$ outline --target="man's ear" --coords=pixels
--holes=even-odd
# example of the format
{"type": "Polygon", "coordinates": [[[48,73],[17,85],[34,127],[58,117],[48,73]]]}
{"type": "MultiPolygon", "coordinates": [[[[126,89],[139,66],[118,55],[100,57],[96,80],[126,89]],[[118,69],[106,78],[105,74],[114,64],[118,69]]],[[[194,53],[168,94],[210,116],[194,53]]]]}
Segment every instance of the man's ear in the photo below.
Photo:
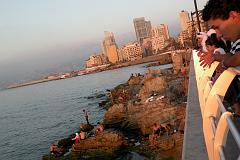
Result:
{"type": "Polygon", "coordinates": [[[229,17],[233,19],[233,20],[238,19],[239,19],[240,15],[238,12],[234,11],[230,11],[229,13],[229,17]]]}

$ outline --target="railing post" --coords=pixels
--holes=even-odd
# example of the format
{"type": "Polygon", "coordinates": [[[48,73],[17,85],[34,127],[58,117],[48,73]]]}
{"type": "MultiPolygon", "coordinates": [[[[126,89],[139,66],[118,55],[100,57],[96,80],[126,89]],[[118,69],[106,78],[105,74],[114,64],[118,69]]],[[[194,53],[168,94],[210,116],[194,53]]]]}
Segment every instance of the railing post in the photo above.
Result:
{"type": "Polygon", "coordinates": [[[214,124],[214,121],[218,114],[220,110],[218,102],[215,96],[216,95],[220,95],[218,96],[224,97],[226,92],[235,76],[236,76],[236,72],[235,72],[230,68],[227,70],[226,70],[222,73],[214,84],[210,92],[205,106],[203,118],[203,127],[204,135],[209,157],[210,160],[214,159],[214,138],[215,134],[214,132],[216,128],[213,128],[214,124]]]}
{"type": "MultiPolygon", "coordinates": [[[[213,84],[213,82],[211,81],[207,81],[205,88],[203,91],[203,107],[204,105],[205,106],[208,96],[212,88],[213,84]]],[[[204,107],[203,108],[203,114],[204,112],[204,107]]]]}
{"type": "Polygon", "coordinates": [[[225,158],[221,156],[224,156],[220,154],[219,155],[220,150],[226,145],[226,141],[229,129],[227,121],[227,117],[231,117],[232,115],[232,113],[228,112],[226,112],[222,114],[217,126],[215,137],[214,144],[214,159],[219,160],[225,158]]]}

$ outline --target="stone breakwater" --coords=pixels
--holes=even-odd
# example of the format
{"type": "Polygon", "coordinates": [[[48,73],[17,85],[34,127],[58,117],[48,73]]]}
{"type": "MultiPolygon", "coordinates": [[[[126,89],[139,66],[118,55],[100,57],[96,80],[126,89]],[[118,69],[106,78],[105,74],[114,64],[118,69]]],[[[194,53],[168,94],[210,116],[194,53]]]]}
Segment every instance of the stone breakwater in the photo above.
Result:
{"type": "MultiPolygon", "coordinates": [[[[165,70],[150,70],[144,75],[132,75],[126,83],[120,85],[109,91],[108,96],[108,101],[105,106],[107,110],[104,117],[103,123],[105,127],[105,131],[100,135],[90,137],[85,140],[80,141],[80,143],[73,145],[71,156],[75,158],[90,158],[113,159],[117,158],[124,153],[134,153],[144,159],[157,159],[168,158],[181,159],[181,154],[183,138],[186,101],[186,89],[184,85],[187,78],[180,74],[174,74],[170,68],[165,70]],[[170,130],[158,137],[155,146],[150,146],[149,137],[152,133],[152,127],[154,123],[160,124],[163,126],[170,126],[170,130]]],[[[124,159],[125,157],[119,159],[124,159]]]]}

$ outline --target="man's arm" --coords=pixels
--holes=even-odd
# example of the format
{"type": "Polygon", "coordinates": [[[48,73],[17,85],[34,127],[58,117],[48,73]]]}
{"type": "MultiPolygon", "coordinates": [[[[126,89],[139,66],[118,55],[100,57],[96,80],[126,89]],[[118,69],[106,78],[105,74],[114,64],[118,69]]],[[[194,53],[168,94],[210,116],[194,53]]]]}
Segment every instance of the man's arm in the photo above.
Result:
{"type": "Polygon", "coordinates": [[[228,59],[233,56],[231,53],[222,54],[218,53],[219,54],[213,54],[208,52],[206,53],[202,56],[200,58],[200,65],[204,67],[202,68],[205,68],[207,66],[211,67],[211,65],[214,61],[218,61],[220,62],[224,60],[228,59]]]}
{"type": "Polygon", "coordinates": [[[222,54],[218,53],[220,54],[213,54],[213,57],[215,61],[217,61],[221,62],[222,60],[227,59],[233,55],[230,53],[222,54]]]}
{"type": "Polygon", "coordinates": [[[225,67],[233,67],[240,66],[240,51],[237,52],[233,55],[229,57],[227,57],[227,58],[222,61],[224,62],[222,62],[225,67]]]}

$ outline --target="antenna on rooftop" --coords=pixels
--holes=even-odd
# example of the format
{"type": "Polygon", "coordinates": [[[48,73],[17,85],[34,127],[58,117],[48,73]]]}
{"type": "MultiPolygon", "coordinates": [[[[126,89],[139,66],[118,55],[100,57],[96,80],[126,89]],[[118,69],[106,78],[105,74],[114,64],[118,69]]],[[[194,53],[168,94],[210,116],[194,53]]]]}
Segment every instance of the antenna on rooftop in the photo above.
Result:
{"type": "Polygon", "coordinates": [[[201,28],[199,19],[199,15],[198,11],[197,4],[196,0],[194,0],[195,11],[197,19],[197,21],[199,32],[201,32],[201,28]]]}

